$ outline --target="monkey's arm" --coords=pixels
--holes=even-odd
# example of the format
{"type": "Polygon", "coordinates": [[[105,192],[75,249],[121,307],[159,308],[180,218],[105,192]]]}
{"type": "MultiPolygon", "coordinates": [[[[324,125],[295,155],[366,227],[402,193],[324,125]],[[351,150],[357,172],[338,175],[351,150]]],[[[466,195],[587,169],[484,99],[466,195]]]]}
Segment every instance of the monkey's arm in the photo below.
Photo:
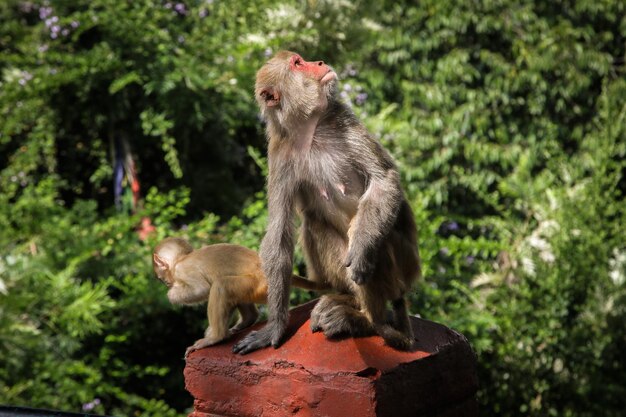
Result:
{"type": "Polygon", "coordinates": [[[268,180],[268,224],[266,233],[262,241],[259,254],[262,262],[262,268],[268,282],[268,321],[265,327],[255,332],[251,333],[233,347],[233,352],[244,354],[271,345],[276,348],[280,345],[287,325],[289,312],[288,308],[290,284],[292,275],[295,227],[293,221],[293,208],[294,204],[293,191],[293,181],[288,178],[289,172],[278,173],[281,183],[277,182],[270,168],[270,174],[268,180]]]}
{"type": "Polygon", "coordinates": [[[168,292],[168,297],[171,303],[188,305],[205,302],[207,300],[212,283],[210,279],[210,275],[206,273],[206,268],[200,255],[189,257],[183,262],[178,264],[173,275],[173,283],[168,292]]]}
{"type": "MultiPolygon", "coordinates": [[[[369,181],[366,189],[359,201],[357,212],[351,223],[349,233],[349,244],[348,253],[344,264],[348,269],[348,276],[358,284],[362,284],[370,278],[374,271],[376,260],[375,254],[387,233],[392,227],[397,217],[403,198],[398,171],[390,160],[383,157],[377,158],[373,155],[366,155],[366,162],[373,162],[368,165],[364,164],[369,181]]],[[[381,148],[380,153],[383,156],[381,148]]]]}

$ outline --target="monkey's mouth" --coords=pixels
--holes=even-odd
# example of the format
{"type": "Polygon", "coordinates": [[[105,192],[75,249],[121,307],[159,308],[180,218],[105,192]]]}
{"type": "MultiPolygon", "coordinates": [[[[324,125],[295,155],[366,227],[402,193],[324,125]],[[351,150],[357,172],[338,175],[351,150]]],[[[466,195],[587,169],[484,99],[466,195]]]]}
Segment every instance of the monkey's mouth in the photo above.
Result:
{"type": "Polygon", "coordinates": [[[337,79],[337,75],[334,71],[330,70],[320,79],[320,83],[323,85],[328,83],[333,80],[337,79]]]}

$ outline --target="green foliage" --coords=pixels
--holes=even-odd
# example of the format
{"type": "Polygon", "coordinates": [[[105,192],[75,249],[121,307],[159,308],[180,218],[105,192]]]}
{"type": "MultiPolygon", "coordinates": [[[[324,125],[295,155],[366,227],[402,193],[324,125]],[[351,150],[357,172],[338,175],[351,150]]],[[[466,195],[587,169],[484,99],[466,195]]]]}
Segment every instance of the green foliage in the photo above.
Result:
{"type": "MultiPolygon", "coordinates": [[[[192,404],[182,381],[183,349],[201,334],[206,324],[203,308],[172,308],[151,273],[150,250],[164,236],[183,236],[196,245],[229,241],[257,249],[266,224],[264,138],[252,92],[254,72],[277,49],[295,49],[312,58],[320,57],[334,65],[341,78],[341,95],[397,159],[419,228],[424,277],[411,295],[412,311],[455,328],[467,336],[478,354],[481,383],[480,396],[482,415],[617,416],[624,412],[626,393],[623,352],[626,347],[626,247],[622,238],[625,219],[626,88],[625,73],[626,5],[617,1],[580,0],[575,2],[510,1],[334,2],[219,1],[10,0],[0,3],[0,323],[0,402],[117,415],[182,416],[192,404]],[[114,147],[119,139],[129,144],[144,194],[135,211],[115,209],[112,190],[114,147]],[[156,229],[147,235],[147,218],[156,229]]],[[[311,293],[293,291],[293,304],[309,300],[311,293]]],[[[296,271],[306,274],[301,254],[297,252],[296,271]]]]}

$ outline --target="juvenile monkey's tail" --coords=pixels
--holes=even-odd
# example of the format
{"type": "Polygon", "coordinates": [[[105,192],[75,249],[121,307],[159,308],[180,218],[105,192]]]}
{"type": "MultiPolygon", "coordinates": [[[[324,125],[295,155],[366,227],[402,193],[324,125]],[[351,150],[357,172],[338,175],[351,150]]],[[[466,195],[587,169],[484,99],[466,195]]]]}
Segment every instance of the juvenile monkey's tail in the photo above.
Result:
{"type": "Polygon", "coordinates": [[[294,274],[292,277],[292,285],[293,285],[299,288],[316,291],[322,291],[329,290],[331,287],[327,284],[320,283],[309,280],[298,275],[294,274]]]}

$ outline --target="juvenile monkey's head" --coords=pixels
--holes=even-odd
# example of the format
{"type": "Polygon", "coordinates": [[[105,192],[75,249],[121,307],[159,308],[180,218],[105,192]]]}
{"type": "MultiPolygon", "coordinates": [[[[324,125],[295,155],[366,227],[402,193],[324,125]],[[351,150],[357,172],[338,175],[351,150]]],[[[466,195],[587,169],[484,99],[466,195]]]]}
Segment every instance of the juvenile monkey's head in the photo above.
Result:
{"type": "Polygon", "coordinates": [[[322,61],[305,61],[299,54],[288,51],[280,51],[273,57],[257,72],[255,88],[255,97],[264,116],[270,120],[278,123],[283,127],[305,121],[316,112],[323,111],[336,93],[336,73],[322,61]]]}
{"type": "Polygon", "coordinates": [[[153,255],[153,268],[157,278],[169,287],[173,285],[174,278],[172,269],[176,261],[182,256],[190,253],[193,251],[193,247],[185,240],[180,238],[166,238],[155,247],[153,255]]]}

